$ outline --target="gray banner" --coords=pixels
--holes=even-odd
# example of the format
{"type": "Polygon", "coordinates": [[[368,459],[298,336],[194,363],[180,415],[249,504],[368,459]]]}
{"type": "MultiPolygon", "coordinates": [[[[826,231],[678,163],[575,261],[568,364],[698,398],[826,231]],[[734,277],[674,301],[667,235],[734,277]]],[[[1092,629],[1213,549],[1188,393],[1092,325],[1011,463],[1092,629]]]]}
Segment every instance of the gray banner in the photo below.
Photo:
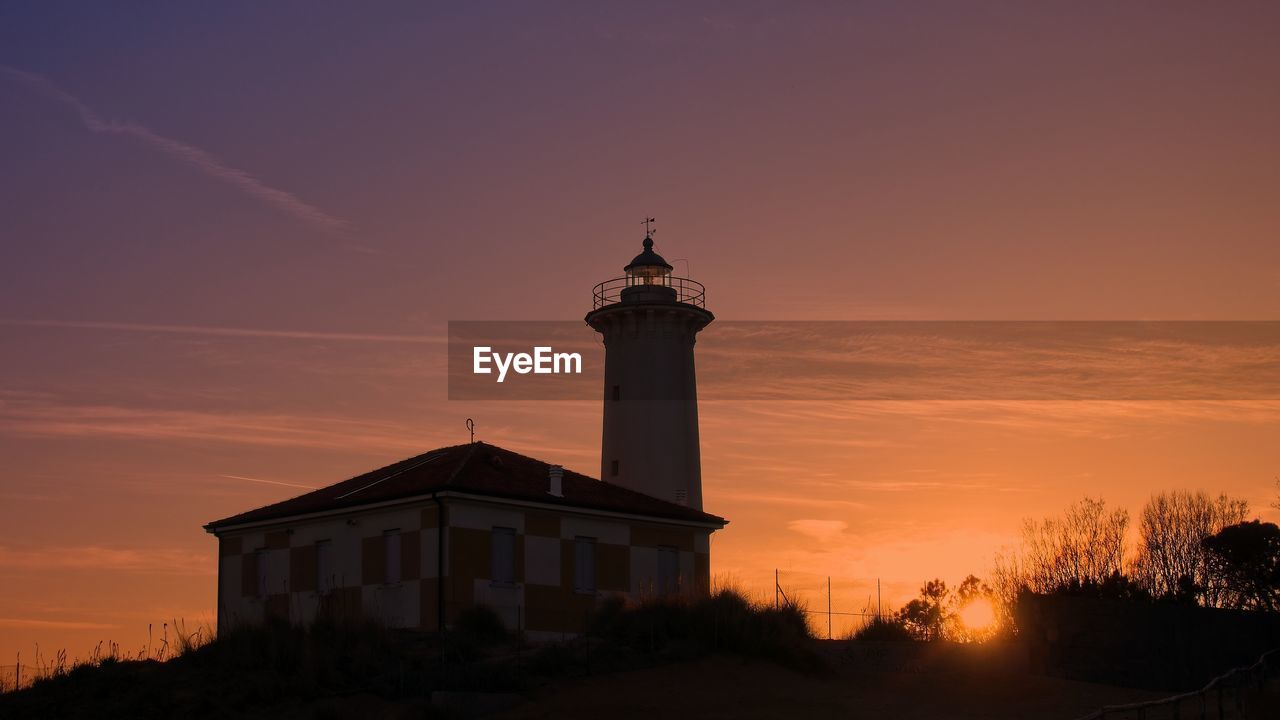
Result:
{"type": "MultiPolygon", "coordinates": [[[[1251,400],[1280,399],[1280,322],[1272,321],[872,321],[716,321],[702,331],[695,346],[700,400],[1251,400]]],[[[601,400],[604,350],[599,336],[581,321],[457,321],[449,323],[448,394],[452,400],[601,400]],[[564,360],[575,355],[581,359],[578,371],[564,360]]]]}

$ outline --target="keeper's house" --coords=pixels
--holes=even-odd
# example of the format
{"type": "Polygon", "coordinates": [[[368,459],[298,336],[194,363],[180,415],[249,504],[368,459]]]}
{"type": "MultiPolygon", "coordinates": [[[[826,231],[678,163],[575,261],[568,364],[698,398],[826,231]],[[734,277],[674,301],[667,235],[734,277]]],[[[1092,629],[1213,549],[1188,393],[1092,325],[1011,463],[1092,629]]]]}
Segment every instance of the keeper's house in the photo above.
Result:
{"type": "Polygon", "coordinates": [[[378,618],[390,626],[434,629],[450,622],[462,609],[479,602],[495,608],[510,628],[521,628],[534,637],[581,631],[586,616],[600,597],[617,594],[631,598],[678,593],[706,593],[709,585],[709,535],[726,524],[723,518],[594,479],[480,441],[427,453],[307,494],[205,525],[219,540],[218,629],[273,617],[306,623],[322,612],[378,618]]]}
{"type": "Polygon", "coordinates": [[[592,608],[603,595],[631,597],[709,592],[709,536],[727,521],[703,511],[694,352],[695,336],[712,321],[702,284],[671,276],[672,266],[653,250],[652,237],[646,235],[641,252],[624,268],[625,276],[597,284],[586,322],[602,335],[605,348],[601,481],[481,442],[436,450],[298,497],[205,525],[219,539],[218,628],[275,617],[305,623],[324,613],[378,618],[392,627],[445,628],[464,608],[481,603],[498,610],[509,627],[537,636],[581,631],[592,608]]]}

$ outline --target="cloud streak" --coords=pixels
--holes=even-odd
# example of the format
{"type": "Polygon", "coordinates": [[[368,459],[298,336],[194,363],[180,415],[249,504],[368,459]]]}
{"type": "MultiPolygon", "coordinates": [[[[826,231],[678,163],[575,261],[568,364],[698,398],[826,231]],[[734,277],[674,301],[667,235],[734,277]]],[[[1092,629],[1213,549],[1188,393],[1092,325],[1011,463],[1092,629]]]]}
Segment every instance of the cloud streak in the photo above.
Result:
{"type": "Polygon", "coordinates": [[[274,447],[315,448],[357,448],[364,452],[407,452],[421,447],[421,439],[400,424],[354,418],[243,412],[229,412],[12,401],[0,400],[0,433],[42,437],[105,437],[142,441],[197,441],[274,447]]]}
{"type": "Polygon", "coordinates": [[[262,329],[192,325],[149,324],[114,322],[40,320],[0,319],[0,325],[7,326],[61,328],[204,335],[212,336],[312,340],[425,344],[443,344],[447,341],[442,337],[419,335],[406,335],[262,329]]]}
{"type": "Polygon", "coordinates": [[[115,548],[93,545],[21,547],[0,545],[0,567],[9,570],[25,570],[43,572],[53,569],[78,570],[91,570],[180,575],[208,575],[216,572],[216,566],[207,555],[166,548],[115,548]]]}
{"type": "Polygon", "coordinates": [[[808,537],[820,543],[829,543],[841,539],[848,528],[848,524],[844,521],[834,520],[808,519],[798,519],[787,522],[787,526],[792,531],[808,537]]]}
{"type": "Polygon", "coordinates": [[[0,71],[43,95],[68,107],[76,113],[86,129],[95,134],[125,136],[141,142],[210,177],[229,185],[314,227],[333,233],[349,230],[350,225],[347,221],[332,215],[302,200],[292,193],[267,185],[248,172],[228,165],[210,153],[196,146],[161,135],[138,123],[106,121],[84,102],[59,87],[43,76],[1,64],[0,71]]]}
{"type": "Polygon", "coordinates": [[[116,629],[121,627],[120,625],[89,622],[45,620],[41,619],[4,617],[0,617],[0,627],[46,629],[75,630],[116,629]]]}
{"type": "Polygon", "coordinates": [[[305,485],[293,483],[271,480],[243,476],[222,474],[217,477],[231,479],[282,486],[312,490],[317,489],[316,486],[305,485]]]}

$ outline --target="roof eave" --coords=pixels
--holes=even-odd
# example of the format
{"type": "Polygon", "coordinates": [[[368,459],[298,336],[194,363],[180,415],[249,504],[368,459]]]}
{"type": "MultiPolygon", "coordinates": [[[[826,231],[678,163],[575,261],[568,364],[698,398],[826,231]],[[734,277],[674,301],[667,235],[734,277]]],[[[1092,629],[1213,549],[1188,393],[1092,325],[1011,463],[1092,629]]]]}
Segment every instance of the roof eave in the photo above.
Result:
{"type": "Polygon", "coordinates": [[[630,512],[569,503],[541,503],[527,498],[444,489],[428,493],[372,503],[348,506],[307,513],[298,513],[225,524],[221,521],[213,521],[204,525],[205,531],[216,536],[220,533],[324,518],[354,512],[365,512],[411,504],[441,497],[449,497],[519,505],[551,510],[570,511],[588,514],[692,526],[713,529],[723,529],[730,521],[704,512],[708,519],[678,518],[643,512],[630,512]]]}

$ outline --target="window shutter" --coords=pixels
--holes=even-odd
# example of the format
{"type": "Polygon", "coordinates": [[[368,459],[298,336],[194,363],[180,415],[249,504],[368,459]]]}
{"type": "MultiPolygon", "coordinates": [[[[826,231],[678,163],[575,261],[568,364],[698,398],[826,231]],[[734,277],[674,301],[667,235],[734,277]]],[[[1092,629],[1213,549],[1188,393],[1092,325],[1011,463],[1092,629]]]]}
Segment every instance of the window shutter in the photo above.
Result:
{"type": "Polygon", "coordinates": [[[492,542],[491,563],[491,581],[498,584],[513,584],[515,580],[515,544],[516,534],[514,528],[493,527],[491,538],[492,542]]]}
{"type": "Polygon", "coordinates": [[[384,531],[385,553],[385,570],[384,583],[388,585],[400,583],[401,579],[401,537],[398,529],[384,531]]]}
{"type": "Polygon", "coordinates": [[[576,537],[575,542],[575,591],[581,593],[594,593],[596,589],[596,538],[584,537],[576,537]]]}
{"type": "Polygon", "coordinates": [[[333,588],[335,583],[332,550],[332,542],[328,540],[321,540],[316,543],[316,588],[318,593],[327,595],[333,588]]]}

